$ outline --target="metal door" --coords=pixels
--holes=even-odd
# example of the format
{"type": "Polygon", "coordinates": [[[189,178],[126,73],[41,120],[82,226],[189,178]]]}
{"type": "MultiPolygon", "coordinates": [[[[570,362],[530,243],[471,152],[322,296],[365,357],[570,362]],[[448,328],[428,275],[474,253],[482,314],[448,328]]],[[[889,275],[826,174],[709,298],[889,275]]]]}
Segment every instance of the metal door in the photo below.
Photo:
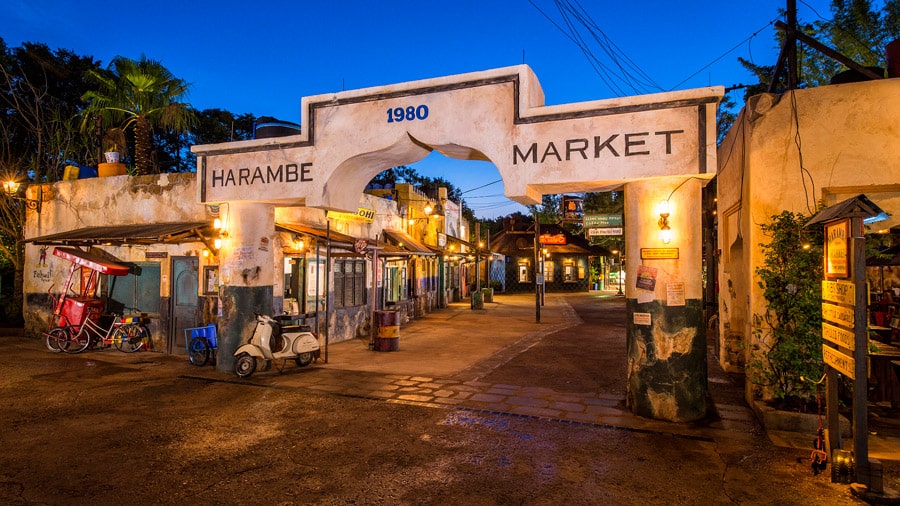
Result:
{"type": "Polygon", "coordinates": [[[169,346],[169,354],[186,354],[186,347],[184,329],[199,326],[198,323],[199,261],[197,257],[172,257],[171,262],[171,316],[169,346]]]}

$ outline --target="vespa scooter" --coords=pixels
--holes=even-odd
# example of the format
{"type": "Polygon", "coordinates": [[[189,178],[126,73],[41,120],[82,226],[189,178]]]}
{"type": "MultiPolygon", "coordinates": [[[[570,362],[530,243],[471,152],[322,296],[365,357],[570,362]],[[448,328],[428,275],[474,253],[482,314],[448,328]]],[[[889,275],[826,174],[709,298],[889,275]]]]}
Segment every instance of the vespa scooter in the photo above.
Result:
{"type": "Polygon", "coordinates": [[[297,365],[303,367],[308,365],[320,356],[320,347],[317,338],[308,325],[282,325],[279,320],[270,316],[256,314],[257,323],[249,340],[235,351],[234,355],[236,359],[234,369],[237,376],[243,379],[250,376],[256,371],[258,359],[264,360],[267,366],[271,365],[271,361],[278,359],[283,360],[281,371],[288,359],[294,359],[297,365]]]}

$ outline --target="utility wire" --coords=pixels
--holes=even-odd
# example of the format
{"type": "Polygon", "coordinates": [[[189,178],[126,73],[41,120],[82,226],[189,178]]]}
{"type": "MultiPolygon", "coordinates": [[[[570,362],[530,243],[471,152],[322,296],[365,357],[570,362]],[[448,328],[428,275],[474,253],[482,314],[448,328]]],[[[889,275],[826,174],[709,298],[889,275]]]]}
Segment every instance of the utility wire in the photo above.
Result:
{"type": "Polygon", "coordinates": [[[670,90],[674,90],[720,60],[744,44],[749,41],[775,22],[779,18],[775,18],[746,38],[741,41],[733,47],[722,54],[680,82],[673,86],[670,90]]]}

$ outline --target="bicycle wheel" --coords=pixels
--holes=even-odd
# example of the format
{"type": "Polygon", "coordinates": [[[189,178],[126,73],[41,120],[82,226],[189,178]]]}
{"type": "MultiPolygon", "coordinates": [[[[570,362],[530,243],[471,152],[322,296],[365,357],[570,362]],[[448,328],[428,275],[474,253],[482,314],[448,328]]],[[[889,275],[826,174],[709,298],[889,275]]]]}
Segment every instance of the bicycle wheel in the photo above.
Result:
{"type": "Polygon", "coordinates": [[[196,337],[190,340],[188,349],[189,359],[190,363],[197,366],[204,366],[208,361],[210,352],[208,344],[206,339],[201,337],[196,337]]]}
{"type": "Polygon", "coordinates": [[[68,331],[65,327],[56,327],[45,334],[45,346],[51,351],[57,353],[63,351],[60,347],[60,342],[65,343],[69,340],[68,331]]]}
{"type": "Polygon", "coordinates": [[[79,332],[78,332],[73,335],[70,330],[66,334],[64,341],[58,341],[60,350],[72,354],[80,353],[87,349],[91,342],[91,334],[83,325],[79,332]]]}
{"type": "Polygon", "coordinates": [[[113,342],[119,351],[127,353],[132,353],[141,349],[143,345],[143,340],[144,334],[142,328],[136,325],[123,325],[116,329],[113,335],[113,342]]]}

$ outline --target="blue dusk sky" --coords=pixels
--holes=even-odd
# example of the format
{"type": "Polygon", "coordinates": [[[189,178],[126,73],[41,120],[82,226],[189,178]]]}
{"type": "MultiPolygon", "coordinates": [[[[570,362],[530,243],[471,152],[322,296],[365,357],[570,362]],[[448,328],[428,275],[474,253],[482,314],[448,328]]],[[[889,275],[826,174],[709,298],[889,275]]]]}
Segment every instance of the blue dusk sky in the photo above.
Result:
{"type": "MultiPolygon", "coordinates": [[[[214,108],[299,122],[301,97],[471,72],[526,63],[535,71],[549,105],[719,85],[753,84],[756,80],[736,62],[739,56],[761,65],[773,65],[778,52],[773,25],[785,0],[709,1],[510,0],[286,1],[237,2],[200,0],[143,2],[86,0],[5,0],[0,3],[0,35],[11,48],[26,42],[40,42],[97,59],[105,66],[116,54],[137,59],[143,54],[162,63],[178,77],[191,83],[189,102],[198,109],[214,108]],[[559,6],[571,6],[564,17],[559,6]],[[607,50],[619,55],[615,61],[607,55],[607,50]]],[[[464,191],[467,202],[481,219],[499,216],[524,208],[503,198],[499,174],[491,163],[453,161],[435,153],[413,166],[422,174],[444,177],[464,191]]],[[[831,17],[829,0],[798,0],[798,17],[802,23],[831,17]]],[[[740,104],[744,95],[738,90],[733,98],[740,104]]]]}

